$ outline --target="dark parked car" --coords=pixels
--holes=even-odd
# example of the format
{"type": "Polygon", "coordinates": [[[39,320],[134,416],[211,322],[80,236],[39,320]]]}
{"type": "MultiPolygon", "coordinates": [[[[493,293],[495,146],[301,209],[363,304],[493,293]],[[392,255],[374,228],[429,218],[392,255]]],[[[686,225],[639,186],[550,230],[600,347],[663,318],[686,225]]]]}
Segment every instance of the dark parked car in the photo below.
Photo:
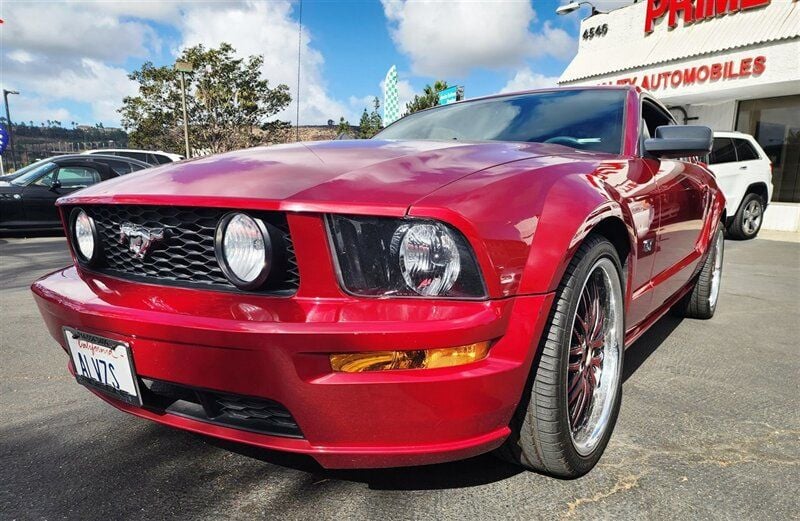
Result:
{"type": "Polygon", "coordinates": [[[147,163],[128,158],[96,155],[66,155],[57,156],[42,160],[0,179],[0,229],[59,229],[61,224],[55,204],[57,198],[105,180],[150,167],[147,163]]]}

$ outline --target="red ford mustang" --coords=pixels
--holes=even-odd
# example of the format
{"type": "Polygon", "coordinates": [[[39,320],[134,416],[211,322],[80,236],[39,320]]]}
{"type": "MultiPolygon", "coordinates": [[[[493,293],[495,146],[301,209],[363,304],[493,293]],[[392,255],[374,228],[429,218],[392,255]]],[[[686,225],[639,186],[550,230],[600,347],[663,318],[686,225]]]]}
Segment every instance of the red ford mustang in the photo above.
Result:
{"type": "Polygon", "coordinates": [[[724,200],[710,171],[692,158],[710,151],[712,136],[707,127],[677,126],[664,106],[634,87],[547,90],[477,99],[419,112],[397,121],[371,140],[322,142],[258,148],[173,164],[112,180],[60,199],[59,204],[75,263],[32,284],[37,303],[52,336],[63,346],[76,379],[120,410],[171,426],[272,449],[309,454],[326,468],[373,467],[425,464],[469,457],[492,450],[526,467],[561,477],[577,477],[593,468],[608,443],[620,406],[624,349],[672,307],[690,317],[711,318],[718,298],[723,252],[724,200]]]}

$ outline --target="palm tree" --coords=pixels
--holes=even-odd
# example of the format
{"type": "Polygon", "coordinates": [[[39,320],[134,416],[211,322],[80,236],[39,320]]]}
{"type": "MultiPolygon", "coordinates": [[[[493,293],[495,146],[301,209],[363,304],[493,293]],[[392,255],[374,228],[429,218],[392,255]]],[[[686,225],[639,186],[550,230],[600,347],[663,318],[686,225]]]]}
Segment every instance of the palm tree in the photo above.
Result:
{"type": "Polygon", "coordinates": [[[447,82],[442,80],[436,80],[431,87],[430,83],[424,87],[422,95],[415,95],[414,99],[406,105],[406,110],[407,114],[433,107],[438,105],[438,96],[439,92],[448,88],[447,82]]]}

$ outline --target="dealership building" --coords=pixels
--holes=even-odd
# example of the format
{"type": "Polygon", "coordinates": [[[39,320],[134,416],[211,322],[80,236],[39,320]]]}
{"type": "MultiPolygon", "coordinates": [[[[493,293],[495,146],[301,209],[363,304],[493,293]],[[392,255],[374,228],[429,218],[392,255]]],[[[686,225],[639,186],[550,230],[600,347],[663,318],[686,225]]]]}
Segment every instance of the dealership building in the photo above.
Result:
{"type": "Polygon", "coordinates": [[[800,0],[644,0],[608,13],[597,13],[582,21],[578,53],[559,79],[559,85],[635,84],[648,90],[668,106],[680,123],[706,125],[715,130],[735,130],[753,135],[772,161],[774,193],[764,218],[763,229],[800,231],[800,0]]]}

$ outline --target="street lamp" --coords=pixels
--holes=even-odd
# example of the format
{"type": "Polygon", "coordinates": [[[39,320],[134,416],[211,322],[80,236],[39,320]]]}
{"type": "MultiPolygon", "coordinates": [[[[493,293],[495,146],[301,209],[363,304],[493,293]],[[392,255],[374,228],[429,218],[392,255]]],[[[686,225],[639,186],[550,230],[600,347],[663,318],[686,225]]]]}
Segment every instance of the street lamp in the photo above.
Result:
{"type": "Polygon", "coordinates": [[[17,91],[12,91],[3,89],[3,94],[5,105],[6,116],[6,120],[8,125],[9,147],[11,151],[11,158],[12,170],[16,170],[16,156],[14,147],[12,127],[10,116],[8,98],[8,94],[17,95],[20,93],[17,91]]]}
{"type": "Polygon", "coordinates": [[[565,15],[571,13],[580,8],[581,5],[589,5],[592,9],[591,13],[589,17],[596,15],[600,13],[595,6],[591,3],[587,1],[574,1],[567,4],[558,7],[555,11],[557,15],[565,15]]]}
{"type": "Polygon", "coordinates": [[[181,83],[182,105],[184,127],[185,149],[185,156],[188,160],[191,157],[189,143],[188,124],[186,104],[185,74],[194,71],[191,63],[183,61],[177,61],[174,67],[176,71],[180,72],[181,83]]]}

